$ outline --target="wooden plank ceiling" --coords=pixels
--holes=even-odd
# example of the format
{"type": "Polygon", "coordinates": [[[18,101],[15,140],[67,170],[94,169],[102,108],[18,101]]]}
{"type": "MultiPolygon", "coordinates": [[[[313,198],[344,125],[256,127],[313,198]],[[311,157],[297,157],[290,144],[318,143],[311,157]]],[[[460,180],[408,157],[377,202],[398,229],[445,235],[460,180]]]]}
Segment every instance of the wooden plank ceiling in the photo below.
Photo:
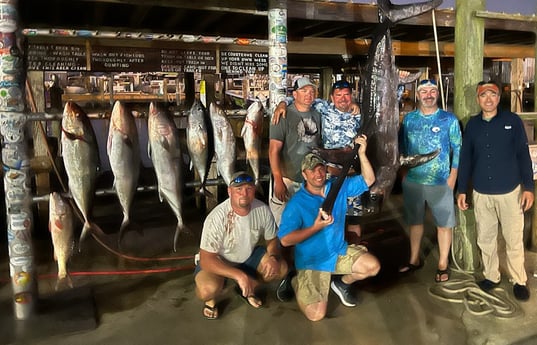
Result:
{"type": "MultiPolygon", "coordinates": [[[[267,0],[199,0],[193,1],[155,0],[20,0],[19,5],[20,24],[24,28],[54,28],[186,34],[231,37],[259,38],[266,39],[268,25],[266,13],[267,0]]],[[[323,1],[288,0],[288,37],[290,44],[311,39],[328,39],[332,42],[365,39],[369,38],[377,22],[377,6],[365,4],[336,3],[323,1]]],[[[536,23],[520,20],[486,19],[485,43],[492,45],[514,45],[513,49],[530,48],[535,44],[536,23]]],[[[431,43],[434,39],[431,15],[427,14],[406,21],[395,26],[392,30],[392,36],[395,41],[431,43]]],[[[455,12],[451,10],[436,11],[438,40],[451,45],[454,41],[455,12]]],[[[313,55],[296,62],[306,65],[319,63],[313,55]]],[[[340,52],[336,52],[334,59],[342,61],[340,52]]],[[[324,64],[335,63],[329,59],[324,64]]],[[[306,52],[293,52],[290,47],[290,54],[306,52]]]]}

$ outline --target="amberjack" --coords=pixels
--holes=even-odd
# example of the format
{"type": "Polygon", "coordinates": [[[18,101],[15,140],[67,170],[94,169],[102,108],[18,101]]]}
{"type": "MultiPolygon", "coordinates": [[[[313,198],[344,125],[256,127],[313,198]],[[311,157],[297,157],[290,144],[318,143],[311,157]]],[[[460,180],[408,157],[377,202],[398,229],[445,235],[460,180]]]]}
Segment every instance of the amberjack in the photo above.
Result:
{"type": "Polygon", "coordinates": [[[211,160],[214,153],[214,145],[212,132],[212,128],[208,114],[204,106],[199,100],[195,100],[190,109],[188,117],[188,125],[186,131],[186,136],[187,146],[192,164],[198,173],[201,183],[201,185],[197,193],[206,196],[213,197],[212,193],[207,190],[205,186],[211,160]]]}
{"type": "Polygon", "coordinates": [[[91,220],[93,205],[95,194],[95,184],[98,171],[99,161],[99,156],[96,138],[92,125],[86,113],[74,102],[68,101],[65,105],[61,125],[61,142],[63,161],[68,180],[69,191],[82,215],[84,223],[79,240],[79,251],[81,248],[81,244],[91,229],[100,234],[104,234],[102,230],[91,220]]]}
{"type": "Polygon", "coordinates": [[[260,160],[259,162],[263,127],[263,121],[264,113],[263,106],[261,101],[254,101],[248,108],[243,127],[242,126],[241,135],[243,139],[246,152],[246,158],[254,175],[256,187],[259,187],[260,169],[260,160]]]}
{"type": "Polygon", "coordinates": [[[110,120],[107,144],[107,151],[112,172],[114,176],[114,187],[122,209],[123,215],[123,219],[120,227],[118,239],[119,246],[125,231],[131,224],[130,217],[131,206],[137,189],[141,162],[140,147],[137,129],[134,118],[122,102],[116,101],[113,107],[110,120]]]}
{"type": "Polygon", "coordinates": [[[227,185],[229,185],[232,176],[235,171],[236,151],[236,141],[232,127],[224,112],[221,107],[214,103],[210,103],[210,115],[214,136],[214,142],[217,168],[218,172],[222,177],[227,185]]]}
{"type": "Polygon", "coordinates": [[[181,153],[178,130],[172,117],[163,109],[158,106],[156,102],[151,102],[149,107],[148,128],[148,154],[153,164],[157,179],[159,197],[160,201],[166,200],[178,220],[174,236],[173,245],[174,252],[176,251],[177,241],[181,233],[188,232],[182,217],[182,194],[181,153]]]}

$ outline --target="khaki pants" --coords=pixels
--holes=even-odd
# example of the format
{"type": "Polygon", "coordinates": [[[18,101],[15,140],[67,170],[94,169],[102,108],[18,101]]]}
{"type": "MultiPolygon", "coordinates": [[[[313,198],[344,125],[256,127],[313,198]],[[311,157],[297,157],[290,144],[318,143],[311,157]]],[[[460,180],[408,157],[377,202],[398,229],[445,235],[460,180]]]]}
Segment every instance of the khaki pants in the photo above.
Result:
{"type": "Polygon", "coordinates": [[[480,249],[484,268],[483,274],[485,278],[497,283],[501,277],[499,269],[498,244],[498,229],[500,226],[506,245],[507,271],[514,283],[525,285],[527,277],[524,265],[524,246],[523,241],[524,215],[520,203],[521,191],[521,187],[519,186],[511,192],[497,195],[481,194],[474,190],[473,193],[473,201],[476,220],[477,238],[477,243],[480,249]]]}
{"type": "MultiPolygon", "coordinates": [[[[273,182],[271,176],[271,180],[269,186],[269,196],[270,194],[269,203],[269,207],[272,213],[276,223],[279,227],[281,221],[281,217],[286,204],[286,202],[281,201],[273,195],[273,182]]],[[[290,199],[300,188],[302,182],[297,182],[285,177],[284,176],[283,181],[287,188],[290,199]]]]}

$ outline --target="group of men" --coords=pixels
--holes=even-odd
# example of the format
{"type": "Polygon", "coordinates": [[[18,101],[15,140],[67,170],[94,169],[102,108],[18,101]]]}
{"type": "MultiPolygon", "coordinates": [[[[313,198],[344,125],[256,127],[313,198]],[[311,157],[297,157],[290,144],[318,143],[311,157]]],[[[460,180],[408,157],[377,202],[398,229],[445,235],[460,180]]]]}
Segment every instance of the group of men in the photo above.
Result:
{"type": "MultiPolygon", "coordinates": [[[[254,178],[245,172],[235,173],[228,187],[229,198],[212,210],[204,223],[200,247],[200,259],[195,271],[196,294],[204,302],[203,316],[210,320],[219,317],[218,300],[228,279],[235,280],[238,294],[252,307],[259,308],[263,303],[256,293],[256,287],[262,282],[279,281],[277,296],[283,302],[295,297],[300,309],[309,320],[316,321],[325,318],[329,292],[333,291],[345,306],[352,307],[358,305],[350,284],[376,275],[380,269],[379,261],[365,246],[347,243],[344,236],[348,200],[361,196],[375,181],[375,174],[366,154],[367,136],[357,134],[360,121],[357,105],[352,102],[351,85],[345,81],[336,82],[331,89],[331,105],[315,99],[316,87],[308,78],[299,78],[294,83],[292,104],[280,104],[275,111],[275,119],[270,128],[269,156],[272,178],[269,206],[255,198],[254,178]],[[322,210],[322,205],[334,184],[334,179],[327,178],[327,162],[310,150],[322,143],[325,148],[346,148],[356,145],[361,174],[346,177],[336,198],[330,215],[322,210]],[[259,245],[261,239],[265,241],[265,246],[259,245]]],[[[421,268],[420,245],[424,231],[424,219],[426,207],[431,211],[437,230],[439,258],[435,281],[440,283],[449,280],[449,254],[452,238],[452,230],[456,223],[454,200],[454,188],[458,180],[457,204],[462,211],[468,208],[466,194],[471,191],[476,215],[478,245],[482,253],[484,279],[477,284],[487,292],[500,283],[499,261],[496,245],[499,224],[507,245],[508,272],[514,282],[513,291],[516,299],[525,300],[529,298],[524,267],[523,213],[533,205],[533,177],[526,136],[522,122],[516,114],[498,109],[501,89],[493,82],[481,82],[477,88],[477,98],[482,111],[470,120],[463,138],[456,115],[438,108],[438,86],[434,80],[423,80],[417,87],[418,108],[404,117],[400,133],[400,150],[405,155],[425,154],[440,149],[440,155],[423,165],[409,169],[403,180],[403,198],[410,239],[410,258],[401,268],[401,274],[421,268]]]]}

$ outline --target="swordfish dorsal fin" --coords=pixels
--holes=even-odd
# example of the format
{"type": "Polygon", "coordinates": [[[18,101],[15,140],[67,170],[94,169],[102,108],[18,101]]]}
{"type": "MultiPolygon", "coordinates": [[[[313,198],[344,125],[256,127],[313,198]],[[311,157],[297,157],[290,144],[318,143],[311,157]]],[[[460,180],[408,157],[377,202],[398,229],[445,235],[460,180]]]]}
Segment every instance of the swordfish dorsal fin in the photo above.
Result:
{"type": "Polygon", "coordinates": [[[429,11],[437,7],[442,4],[443,0],[432,0],[424,2],[407,4],[401,5],[396,5],[392,4],[390,0],[377,0],[377,3],[381,17],[384,17],[394,24],[398,22],[421,14],[429,11]]]}

